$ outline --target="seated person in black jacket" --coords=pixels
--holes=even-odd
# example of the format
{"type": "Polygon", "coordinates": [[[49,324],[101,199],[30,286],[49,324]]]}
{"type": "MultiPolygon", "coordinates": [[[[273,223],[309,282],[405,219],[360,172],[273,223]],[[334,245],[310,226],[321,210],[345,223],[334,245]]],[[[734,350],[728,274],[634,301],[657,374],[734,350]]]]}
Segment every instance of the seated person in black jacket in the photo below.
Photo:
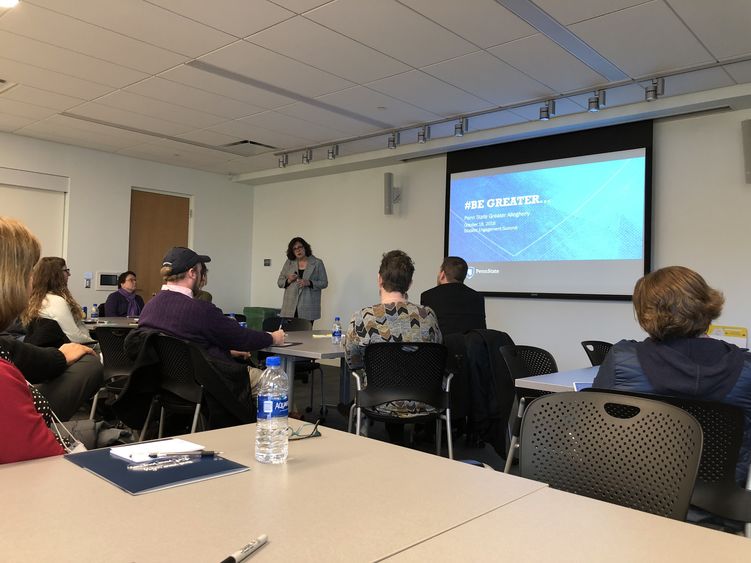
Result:
{"type": "Polygon", "coordinates": [[[22,342],[7,333],[1,333],[0,340],[4,348],[9,351],[12,361],[30,383],[34,384],[48,400],[53,411],[63,421],[69,420],[87,400],[91,398],[103,385],[103,367],[94,351],[89,347],[75,343],[66,343],[58,348],[43,348],[22,342]]]}
{"type": "Polygon", "coordinates": [[[460,257],[450,256],[445,258],[440,268],[437,281],[437,286],[422,293],[420,303],[431,308],[436,314],[441,332],[444,336],[456,333],[462,333],[475,329],[486,329],[484,296],[464,284],[468,269],[467,263],[460,257]]]}
{"type": "Polygon", "coordinates": [[[144,302],[141,296],[136,294],[137,277],[133,271],[127,271],[120,274],[118,278],[118,285],[119,289],[109,295],[106,301],[104,310],[105,316],[112,317],[138,317],[144,306],[144,302]]]}

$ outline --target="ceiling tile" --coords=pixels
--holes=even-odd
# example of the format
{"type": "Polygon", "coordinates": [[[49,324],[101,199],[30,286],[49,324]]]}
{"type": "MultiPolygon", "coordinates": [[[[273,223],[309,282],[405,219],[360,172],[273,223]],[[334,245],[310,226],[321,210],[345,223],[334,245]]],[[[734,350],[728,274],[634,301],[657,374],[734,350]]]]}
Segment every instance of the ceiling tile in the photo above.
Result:
{"type": "Polygon", "coordinates": [[[0,19],[0,29],[4,30],[108,61],[127,67],[149,73],[157,73],[172,67],[185,61],[186,57],[177,54],[76,19],[41,8],[24,1],[0,19]]]}
{"type": "Polygon", "coordinates": [[[719,60],[724,60],[745,55],[751,54],[751,3],[747,0],[724,0],[720,2],[698,2],[694,0],[669,0],[670,6],[694,33],[708,50],[719,60]]]}
{"type": "Polygon", "coordinates": [[[665,95],[670,96],[696,92],[735,85],[734,80],[721,68],[711,68],[668,77],[665,80],[665,95]]]}
{"type": "Polygon", "coordinates": [[[542,34],[538,34],[488,49],[490,53],[557,92],[562,93],[608,84],[606,79],[542,34]]]}
{"type": "Polygon", "coordinates": [[[187,108],[124,91],[119,91],[98,99],[97,103],[107,106],[130,111],[145,115],[151,116],[173,122],[187,125],[193,128],[204,128],[225,121],[225,118],[187,108]]]}
{"type": "Polygon", "coordinates": [[[115,124],[157,133],[169,135],[177,135],[193,129],[193,127],[175,123],[138,113],[107,106],[94,102],[90,102],[76,108],[75,114],[115,124]]]}
{"type": "Polygon", "coordinates": [[[80,141],[86,141],[107,149],[116,150],[144,142],[144,136],[131,133],[125,136],[108,133],[118,130],[101,126],[97,129],[87,129],[71,126],[71,122],[79,121],[61,116],[52,116],[54,117],[32,124],[26,127],[18,133],[26,135],[45,136],[68,139],[71,143],[76,144],[80,141]]]}
{"type": "Polygon", "coordinates": [[[90,137],[80,137],[65,133],[57,133],[33,130],[35,129],[26,128],[16,132],[18,134],[44,140],[68,145],[72,145],[97,150],[108,152],[117,152],[118,146],[110,146],[98,139],[90,137]]]}
{"type": "Polygon", "coordinates": [[[738,84],[751,82],[751,61],[746,61],[737,63],[730,64],[723,67],[738,84]]]}
{"type": "Polygon", "coordinates": [[[508,105],[552,95],[553,91],[489,54],[485,52],[478,52],[424,68],[425,72],[474,94],[497,105],[508,105]]]}
{"type": "Polygon", "coordinates": [[[640,4],[645,3],[646,0],[566,0],[564,3],[559,0],[533,0],[537,5],[560,23],[567,25],[596,17],[640,4]]]}
{"type": "Polygon", "coordinates": [[[318,100],[383,123],[393,127],[403,127],[408,125],[438,119],[438,115],[408,104],[365,87],[358,86],[346,90],[319,97],[318,100]]]}
{"type": "Polygon", "coordinates": [[[350,87],[352,83],[294,60],[245,41],[240,41],[205,56],[199,60],[256,80],[269,85],[269,90],[282,89],[302,96],[313,97],[350,87]]]}
{"type": "Polygon", "coordinates": [[[228,121],[209,128],[210,130],[267,145],[279,149],[301,146],[309,144],[308,140],[297,136],[284,134],[259,127],[258,126],[241,119],[240,120],[228,121]]]}
{"type": "Polygon", "coordinates": [[[208,113],[222,116],[227,119],[242,117],[263,111],[265,109],[219,95],[186,85],[156,77],[153,77],[128,87],[125,91],[134,93],[208,113]]]}
{"type": "Polygon", "coordinates": [[[511,111],[503,110],[505,111],[496,112],[470,118],[469,121],[469,131],[491,129],[520,123],[528,120],[518,114],[511,111]]]}
{"type": "Polygon", "coordinates": [[[56,110],[20,101],[9,99],[4,96],[0,95],[0,113],[4,113],[36,120],[45,118],[55,114],[56,110]]]}
{"type": "Polygon", "coordinates": [[[50,127],[55,127],[61,131],[70,130],[79,132],[79,136],[86,137],[86,136],[98,138],[103,137],[109,138],[111,143],[126,146],[145,143],[154,139],[151,136],[122,129],[62,115],[55,115],[41,122],[50,127]]]}
{"type": "Polygon", "coordinates": [[[4,79],[74,97],[90,100],[112,91],[112,87],[87,81],[49,70],[7,59],[0,58],[0,74],[4,79]]]}
{"type": "Polygon", "coordinates": [[[392,0],[337,0],[307,13],[306,17],[414,67],[424,66],[478,50],[475,46],[450,31],[392,0]]]}
{"type": "Polygon", "coordinates": [[[315,8],[324,4],[331,2],[331,0],[274,0],[275,3],[299,14],[315,8]]]}
{"type": "Polygon", "coordinates": [[[214,146],[220,146],[244,140],[239,137],[228,135],[205,129],[203,130],[197,130],[186,133],[180,134],[179,138],[214,146]]]}
{"type": "Polygon", "coordinates": [[[15,131],[35,121],[34,119],[2,113],[0,113],[0,131],[11,132],[15,131]]]}
{"type": "Polygon", "coordinates": [[[271,109],[293,103],[297,100],[280,94],[245,84],[219,76],[186,65],[182,65],[159,75],[164,79],[188,85],[193,87],[265,109],[271,109]]]}
{"type": "Polygon", "coordinates": [[[214,0],[209,4],[204,0],[147,0],[152,4],[160,6],[173,12],[215,28],[239,38],[245,37],[294,16],[294,13],[267,0],[214,0]]]}
{"type": "Polygon", "coordinates": [[[686,68],[695,65],[713,62],[713,58],[669,8],[661,1],[654,1],[573,25],[569,29],[605,57],[633,78],[686,68]],[[670,40],[664,41],[667,36],[670,40]]]}
{"type": "Polygon", "coordinates": [[[146,77],[147,74],[128,68],[52,45],[0,30],[0,52],[5,54],[9,58],[24,63],[114,87],[121,87],[146,77]]]}
{"type": "Polygon", "coordinates": [[[120,1],[85,0],[33,0],[36,5],[118,33],[189,57],[196,57],[206,52],[223,46],[235,40],[235,37],[187,18],[179,14],[140,0],[120,1]]]}
{"type": "Polygon", "coordinates": [[[302,138],[308,141],[321,142],[344,137],[346,134],[333,128],[321,125],[295,117],[271,111],[245,118],[241,121],[264,129],[302,138]]]}
{"type": "Polygon", "coordinates": [[[118,151],[118,154],[149,159],[156,159],[180,166],[194,167],[207,164],[214,164],[233,159],[233,155],[209,149],[204,149],[168,140],[164,140],[126,148],[118,151]]]}
{"type": "Polygon", "coordinates": [[[24,102],[60,111],[64,111],[85,101],[81,99],[39,89],[21,84],[19,84],[11,89],[0,94],[0,99],[7,99],[24,102]]]}
{"type": "Polygon", "coordinates": [[[453,116],[492,108],[492,104],[423,72],[416,70],[366,84],[369,88],[442,116],[453,116]]]}
{"type": "Polygon", "coordinates": [[[400,2],[478,46],[484,48],[504,43],[537,33],[535,29],[494,0],[463,0],[459,2],[437,2],[433,0],[397,0],[400,2]]]}
{"type": "Polygon", "coordinates": [[[409,70],[409,66],[303,17],[297,16],[273,27],[249,37],[248,41],[351,81],[360,84],[409,70]]]}
{"type": "Polygon", "coordinates": [[[380,128],[372,124],[365,123],[346,116],[329,111],[323,108],[304,103],[296,103],[274,110],[279,113],[292,116],[297,117],[310,122],[328,126],[352,136],[360,135],[378,131],[380,128]]]}

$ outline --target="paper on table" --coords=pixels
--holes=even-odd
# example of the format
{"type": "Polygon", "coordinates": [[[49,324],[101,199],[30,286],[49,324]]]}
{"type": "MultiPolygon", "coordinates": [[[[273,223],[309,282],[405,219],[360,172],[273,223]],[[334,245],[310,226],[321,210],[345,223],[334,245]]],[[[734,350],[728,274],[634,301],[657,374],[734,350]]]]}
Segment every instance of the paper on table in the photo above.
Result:
{"type": "Polygon", "coordinates": [[[312,337],[315,338],[331,338],[331,333],[327,333],[329,334],[313,334],[312,337]]]}
{"type": "Polygon", "coordinates": [[[137,463],[154,460],[148,456],[153,453],[158,454],[184,452],[190,452],[203,450],[204,446],[177,438],[153,442],[148,442],[111,448],[110,453],[127,461],[137,463]]]}

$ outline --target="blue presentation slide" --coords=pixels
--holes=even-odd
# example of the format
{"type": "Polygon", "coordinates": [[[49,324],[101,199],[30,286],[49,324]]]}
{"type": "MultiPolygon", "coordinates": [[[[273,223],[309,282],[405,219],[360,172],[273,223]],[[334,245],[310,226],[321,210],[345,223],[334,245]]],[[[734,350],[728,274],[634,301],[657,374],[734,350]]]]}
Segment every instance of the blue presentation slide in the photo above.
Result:
{"type": "Polygon", "coordinates": [[[517,166],[507,172],[500,169],[452,175],[450,197],[449,253],[463,257],[468,262],[517,262],[595,260],[641,260],[644,252],[644,211],[645,156],[632,157],[556,166],[555,160],[535,169],[520,170],[517,166]]]}

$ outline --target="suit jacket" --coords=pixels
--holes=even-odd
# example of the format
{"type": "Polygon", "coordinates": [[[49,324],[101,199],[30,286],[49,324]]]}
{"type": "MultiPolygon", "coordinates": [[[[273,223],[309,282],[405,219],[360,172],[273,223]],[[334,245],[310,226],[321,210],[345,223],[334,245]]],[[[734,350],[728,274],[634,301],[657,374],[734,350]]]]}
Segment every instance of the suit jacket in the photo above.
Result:
{"type": "Polygon", "coordinates": [[[480,294],[462,283],[449,283],[439,285],[422,293],[420,303],[428,306],[436,313],[441,331],[444,335],[456,333],[463,333],[470,330],[486,329],[484,297],[480,294]]]}
{"type": "Polygon", "coordinates": [[[280,316],[293,318],[297,309],[298,317],[312,321],[319,319],[321,315],[321,290],[327,287],[328,281],[325,267],[323,261],[311,255],[307,259],[307,264],[303,276],[303,280],[309,280],[313,283],[311,287],[298,288],[296,281],[285,288],[287,275],[298,272],[297,260],[286,260],[278,279],[278,286],[284,289],[284,296],[280,316]]]}

